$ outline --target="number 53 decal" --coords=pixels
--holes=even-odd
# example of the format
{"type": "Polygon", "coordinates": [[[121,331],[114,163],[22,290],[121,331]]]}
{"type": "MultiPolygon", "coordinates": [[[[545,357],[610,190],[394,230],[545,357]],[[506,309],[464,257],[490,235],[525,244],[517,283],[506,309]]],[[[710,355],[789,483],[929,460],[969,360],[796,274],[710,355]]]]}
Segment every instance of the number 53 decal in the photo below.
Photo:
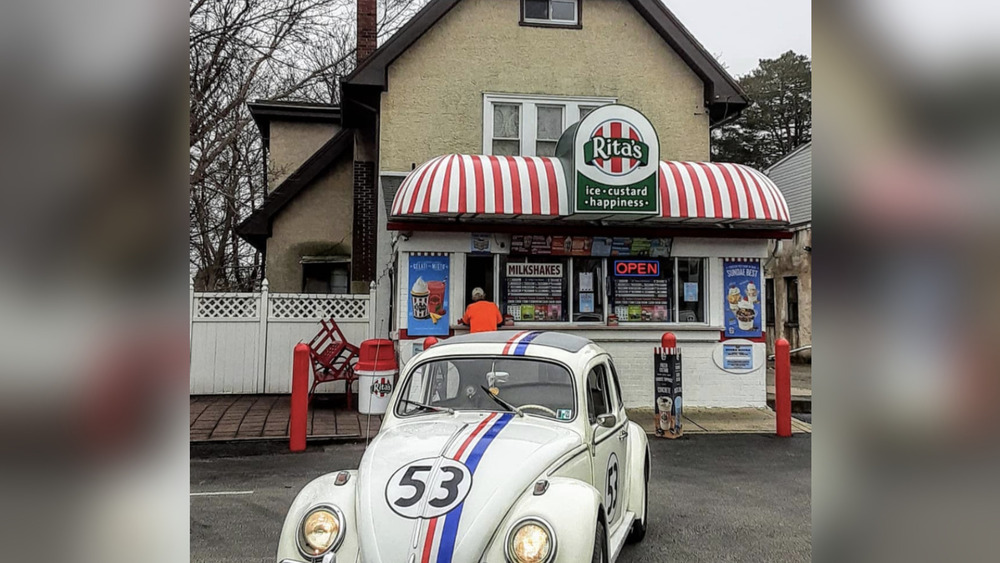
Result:
{"type": "Polygon", "coordinates": [[[387,503],[393,511],[406,519],[433,518],[448,513],[463,501],[471,488],[472,476],[467,467],[460,462],[446,458],[440,457],[416,460],[400,468],[390,477],[385,490],[387,503]]]}

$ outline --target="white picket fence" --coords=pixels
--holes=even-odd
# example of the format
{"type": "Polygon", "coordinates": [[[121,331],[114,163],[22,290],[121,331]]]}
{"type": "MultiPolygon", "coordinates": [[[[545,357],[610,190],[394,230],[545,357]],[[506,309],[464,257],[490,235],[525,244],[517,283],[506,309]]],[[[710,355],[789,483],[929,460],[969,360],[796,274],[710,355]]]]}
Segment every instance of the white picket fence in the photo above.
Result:
{"type": "MultiPolygon", "coordinates": [[[[333,295],[269,293],[266,280],[260,293],[204,293],[191,291],[190,332],[190,394],[237,394],[290,393],[293,349],[297,343],[310,341],[320,328],[319,320],[334,318],[348,341],[356,345],[375,334],[374,321],[375,289],[368,294],[333,295]]],[[[343,392],[343,383],[328,383],[320,387],[319,392],[343,392]]]]}

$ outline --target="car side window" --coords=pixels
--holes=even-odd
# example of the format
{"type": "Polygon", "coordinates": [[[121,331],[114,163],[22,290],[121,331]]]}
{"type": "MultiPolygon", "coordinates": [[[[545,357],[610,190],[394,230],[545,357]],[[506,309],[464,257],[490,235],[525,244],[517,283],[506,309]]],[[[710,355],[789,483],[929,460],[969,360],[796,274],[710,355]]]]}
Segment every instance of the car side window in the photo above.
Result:
{"type": "Polygon", "coordinates": [[[613,363],[609,358],[608,363],[610,368],[611,378],[617,399],[616,404],[616,409],[621,409],[623,406],[623,400],[619,377],[613,363]]]}
{"type": "Polygon", "coordinates": [[[587,406],[589,419],[592,424],[596,422],[598,416],[609,412],[609,396],[607,385],[607,379],[604,364],[599,364],[590,370],[587,379],[587,406]]]}
{"type": "Polygon", "coordinates": [[[455,398],[458,394],[460,383],[460,375],[458,369],[450,362],[436,362],[431,366],[432,384],[432,395],[430,398],[432,403],[449,400],[455,398]]]}
{"type": "MultiPolygon", "coordinates": [[[[410,401],[433,404],[451,399],[457,396],[460,383],[458,370],[451,362],[436,362],[418,367],[411,377],[409,386],[404,391],[404,397],[410,401]],[[424,377],[423,370],[429,370],[428,377],[424,377]]],[[[404,412],[411,412],[415,407],[405,407],[404,412]]]]}

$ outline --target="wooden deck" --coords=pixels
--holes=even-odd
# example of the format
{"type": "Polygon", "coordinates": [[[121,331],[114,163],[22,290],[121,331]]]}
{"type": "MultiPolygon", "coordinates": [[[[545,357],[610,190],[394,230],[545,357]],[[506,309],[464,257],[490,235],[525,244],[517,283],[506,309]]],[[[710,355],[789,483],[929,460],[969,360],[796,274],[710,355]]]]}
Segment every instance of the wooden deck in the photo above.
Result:
{"type": "MultiPolygon", "coordinates": [[[[282,439],[288,437],[290,395],[195,395],[190,397],[190,442],[268,439],[282,439]]],[[[363,438],[365,430],[369,423],[367,415],[357,413],[357,400],[353,402],[354,409],[347,410],[344,395],[316,395],[310,405],[308,419],[307,436],[311,438],[363,438]]],[[[381,416],[373,414],[370,418],[370,436],[374,436],[380,428],[381,416]]]]}

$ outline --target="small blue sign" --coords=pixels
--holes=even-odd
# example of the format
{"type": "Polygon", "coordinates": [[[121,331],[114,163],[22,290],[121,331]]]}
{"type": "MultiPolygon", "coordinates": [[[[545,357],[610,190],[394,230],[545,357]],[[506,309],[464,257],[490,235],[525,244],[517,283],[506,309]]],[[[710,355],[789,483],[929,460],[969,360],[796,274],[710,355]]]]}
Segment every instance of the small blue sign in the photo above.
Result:
{"type": "Polygon", "coordinates": [[[754,361],[753,356],[753,346],[748,344],[747,345],[733,344],[723,344],[723,369],[728,370],[752,370],[754,361]]]}

